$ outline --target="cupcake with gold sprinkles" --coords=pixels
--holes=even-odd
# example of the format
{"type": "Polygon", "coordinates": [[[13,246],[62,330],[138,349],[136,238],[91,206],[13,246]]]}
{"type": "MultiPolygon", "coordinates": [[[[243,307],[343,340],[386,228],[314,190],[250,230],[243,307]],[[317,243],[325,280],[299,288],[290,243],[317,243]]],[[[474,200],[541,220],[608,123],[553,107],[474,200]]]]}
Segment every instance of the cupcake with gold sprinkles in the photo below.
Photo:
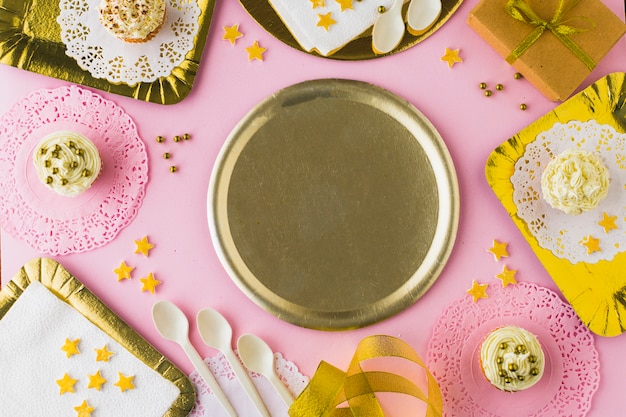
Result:
{"type": "Polygon", "coordinates": [[[99,9],[99,13],[100,21],[106,29],[118,38],[126,42],[133,43],[139,43],[148,41],[156,35],[164,23],[166,15],[166,0],[102,0],[99,9]]]}
{"type": "Polygon", "coordinates": [[[486,379],[495,387],[503,391],[513,392],[525,390],[538,383],[543,376],[545,360],[543,349],[536,336],[521,327],[510,325],[493,330],[482,342],[480,353],[480,365],[486,379]]]}
{"type": "Polygon", "coordinates": [[[98,149],[90,139],[79,133],[72,131],[56,131],[43,138],[36,147],[33,154],[33,161],[38,177],[41,182],[60,195],[70,197],[77,196],[89,189],[100,173],[102,164],[98,149]]]}

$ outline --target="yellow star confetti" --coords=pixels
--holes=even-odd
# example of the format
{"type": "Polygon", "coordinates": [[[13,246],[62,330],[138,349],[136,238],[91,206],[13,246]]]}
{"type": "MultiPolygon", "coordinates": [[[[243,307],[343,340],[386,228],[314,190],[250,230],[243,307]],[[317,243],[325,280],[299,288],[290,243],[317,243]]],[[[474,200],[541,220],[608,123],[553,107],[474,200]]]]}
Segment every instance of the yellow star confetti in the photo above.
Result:
{"type": "Polygon", "coordinates": [[[72,378],[66,373],[65,373],[62,379],[56,380],[56,382],[59,386],[60,388],[60,392],[59,394],[61,395],[65,393],[74,393],[74,386],[77,381],[77,380],[72,378]]]}
{"type": "Polygon", "coordinates": [[[466,292],[473,297],[473,302],[475,303],[481,298],[488,298],[488,294],[486,292],[488,285],[489,284],[480,284],[474,280],[472,282],[472,287],[468,290],[466,292]]]}
{"type": "Polygon", "coordinates": [[[505,287],[512,283],[514,285],[518,283],[515,279],[516,270],[511,270],[505,265],[503,265],[503,269],[501,273],[496,275],[496,278],[500,279],[502,282],[502,286],[505,287]]]}
{"type": "Polygon", "coordinates": [[[590,235],[589,235],[580,242],[583,246],[587,247],[587,254],[591,254],[595,252],[600,252],[600,248],[599,244],[600,240],[590,235]]]}
{"type": "Polygon", "coordinates": [[[103,384],[107,382],[107,380],[101,376],[100,371],[99,369],[94,375],[88,375],[89,379],[89,382],[87,388],[92,388],[97,390],[100,391],[103,384]]]}
{"type": "Polygon", "coordinates": [[[489,252],[493,254],[495,258],[496,261],[498,261],[503,257],[508,257],[509,255],[507,251],[507,243],[502,243],[494,239],[492,247],[487,250],[489,252]]]}
{"type": "Polygon", "coordinates": [[[259,41],[255,41],[254,44],[249,47],[245,48],[248,53],[248,60],[251,61],[257,59],[255,60],[264,61],[263,54],[266,50],[266,48],[261,47],[258,42],[259,41]]]}
{"type": "Polygon", "coordinates": [[[92,412],[96,409],[93,407],[89,406],[86,400],[84,400],[82,404],[80,406],[74,407],[75,411],[77,411],[77,417],[90,417],[92,412]]]}
{"type": "Polygon", "coordinates": [[[323,27],[328,33],[330,26],[336,23],[336,21],[332,19],[331,14],[333,13],[329,11],[326,15],[318,14],[319,22],[318,20],[317,26],[323,27]]]}
{"type": "Polygon", "coordinates": [[[114,352],[112,352],[108,350],[106,345],[105,345],[100,349],[93,349],[96,353],[96,361],[99,361],[108,362],[110,357],[114,355],[114,352]]]}
{"type": "Polygon", "coordinates": [[[236,24],[235,25],[228,27],[230,26],[224,26],[223,28],[225,33],[224,34],[222,38],[223,40],[227,40],[233,45],[235,44],[237,39],[241,38],[244,35],[238,30],[240,25],[236,24]]]}
{"type": "Polygon", "coordinates": [[[134,267],[126,265],[127,264],[123,261],[122,261],[119,267],[113,270],[114,273],[117,274],[118,279],[118,282],[124,279],[130,279],[131,277],[131,273],[134,269],[134,267]]]}
{"type": "Polygon", "coordinates": [[[80,341],[80,339],[76,339],[72,341],[66,338],[65,344],[60,349],[67,353],[66,354],[67,358],[68,358],[75,354],[79,354],[78,345],[80,341]]]}
{"type": "Polygon", "coordinates": [[[133,382],[134,376],[126,376],[124,375],[120,372],[118,372],[119,378],[118,383],[117,381],[114,385],[120,388],[120,391],[123,392],[127,390],[130,390],[135,388],[133,382]]]}
{"type": "Polygon", "coordinates": [[[446,51],[443,57],[441,57],[441,60],[447,62],[449,67],[451,68],[455,63],[459,63],[464,61],[460,58],[459,54],[460,50],[458,49],[452,49],[446,48],[446,51]]]}
{"type": "Polygon", "coordinates": [[[314,9],[318,7],[325,7],[325,3],[324,0],[310,0],[312,8],[314,9]]]}
{"type": "Polygon", "coordinates": [[[154,276],[152,272],[150,272],[147,277],[139,279],[143,283],[142,292],[146,291],[150,291],[153,295],[155,292],[155,288],[162,283],[161,282],[161,281],[155,279],[154,276]]]}
{"type": "Polygon", "coordinates": [[[612,230],[617,229],[617,226],[615,222],[617,218],[617,216],[609,216],[607,213],[603,212],[603,219],[597,224],[604,228],[605,233],[609,233],[612,230]]]}
{"type": "Polygon", "coordinates": [[[334,0],[341,6],[341,10],[342,12],[346,10],[347,9],[353,9],[352,2],[352,0],[334,0]]]}
{"type": "Polygon", "coordinates": [[[147,236],[145,236],[140,240],[135,240],[134,242],[136,245],[135,255],[140,253],[147,257],[149,256],[149,251],[155,247],[155,245],[149,242],[147,236]]]}

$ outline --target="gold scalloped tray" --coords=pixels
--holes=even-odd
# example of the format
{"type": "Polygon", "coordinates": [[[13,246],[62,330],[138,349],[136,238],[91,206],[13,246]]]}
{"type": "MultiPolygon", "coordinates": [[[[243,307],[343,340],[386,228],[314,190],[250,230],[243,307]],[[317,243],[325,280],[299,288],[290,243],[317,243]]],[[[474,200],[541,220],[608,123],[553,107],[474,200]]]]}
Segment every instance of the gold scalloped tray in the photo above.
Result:
{"type": "Polygon", "coordinates": [[[626,331],[626,252],[619,253],[610,261],[600,261],[596,263],[581,262],[574,264],[568,260],[555,256],[551,251],[540,246],[525,222],[517,214],[517,208],[513,198],[514,189],[511,180],[517,162],[524,154],[527,145],[534,141],[538,134],[548,130],[556,123],[566,123],[573,120],[584,122],[594,119],[600,124],[612,126],[618,133],[626,133],[626,73],[613,73],[601,79],[543,116],[495,149],[489,157],[486,166],[486,177],[490,186],[514,222],[560,290],[582,320],[594,333],[604,336],[616,336],[626,331]]]}
{"type": "Polygon", "coordinates": [[[189,414],[195,403],[195,390],[187,376],[160,353],[156,349],[105,305],[77,279],[73,276],[60,264],[53,259],[45,258],[39,258],[30,261],[22,267],[0,292],[0,320],[4,317],[28,286],[33,282],[39,282],[59,298],[72,307],[145,364],[154,370],[165,379],[170,381],[180,390],[180,394],[163,417],[184,417],[189,414]]]}
{"type": "Polygon", "coordinates": [[[61,39],[60,28],[56,21],[59,11],[58,0],[0,0],[0,62],[12,66],[29,71],[137,99],[162,104],[174,104],[185,98],[191,90],[199,65],[208,34],[214,8],[215,0],[197,0],[201,11],[198,34],[194,40],[194,48],[187,53],[183,62],[173,70],[170,76],[161,78],[151,83],[139,83],[132,87],[125,84],[113,84],[103,79],[97,79],[79,67],[75,60],[65,54],[65,45],[61,39]]]}

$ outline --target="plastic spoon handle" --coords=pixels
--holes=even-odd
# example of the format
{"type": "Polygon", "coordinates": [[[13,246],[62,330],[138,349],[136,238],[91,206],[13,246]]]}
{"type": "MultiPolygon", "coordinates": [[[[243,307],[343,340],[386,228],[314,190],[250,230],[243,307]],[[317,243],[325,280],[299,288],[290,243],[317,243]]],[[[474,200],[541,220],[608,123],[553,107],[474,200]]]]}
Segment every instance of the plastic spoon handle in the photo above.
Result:
{"type": "Polygon", "coordinates": [[[231,349],[224,352],[223,353],[230,364],[235,375],[261,415],[265,417],[271,417],[271,416],[264,403],[251,378],[237,357],[231,349]]]}
{"type": "Polygon", "coordinates": [[[419,35],[427,31],[436,21],[441,13],[442,7],[441,0],[411,0],[407,12],[407,23],[409,32],[414,35],[419,35]]]}
{"type": "Polygon", "coordinates": [[[278,393],[281,398],[289,408],[294,400],[293,396],[286,386],[282,382],[276,374],[273,373],[268,376],[269,381],[274,387],[274,388],[278,393]]]}
{"type": "Polygon", "coordinates": [[[198,372],[210,388],[230,417],[239,417],[215,379],[207,365],[192,345],[188,339],[186,342],[179,342],[180,345],[198,372]]]}

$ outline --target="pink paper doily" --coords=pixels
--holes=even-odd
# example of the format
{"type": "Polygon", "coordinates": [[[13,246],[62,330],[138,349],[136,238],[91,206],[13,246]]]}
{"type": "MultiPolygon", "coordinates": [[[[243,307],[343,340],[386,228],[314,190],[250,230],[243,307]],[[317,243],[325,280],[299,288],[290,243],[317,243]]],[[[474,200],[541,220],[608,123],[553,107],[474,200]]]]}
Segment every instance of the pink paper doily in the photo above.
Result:
{"type": "Polygon", "coordinates": [[[128,225],[136,215],[145,194],[145,186],[148,180],[148,159],[144,145],[139,137],[133,120],[117,105],[87,90],[74,86],[69,86],[51,90],[35,91],[15,104],[0,119],[0,220],[2,228],[15,237],[23,240],[36,250],[53,255],[62,255],[90,250],[101,246],[113,239],[121,229],[128,225]],[[74,198],[58,195],[41,183],[37,177],[32,160],[33,149],[46,134],[60,130],[72,130],[83,134],[91,139],[98,148],[102,161],[102,172],[89,190],[74,198]]]}
{"type": "Polygon", "coordinates": [[[465,296],[449,305],[435,325],[428,349],[428,366],[440,385],[444,403],[444,416],[477,417],[532,417],[561,415],[576,417],[585,416],[590,407],[592,398],[599,385],[599,360],[592,334],[578,318],[571,306],[562,301],[554,291],[533,284],[523,282],[503,288],[498,284],[489,285],[488,298],[473,302],[472,297],[465,296]],[[501,391],[492,386],[483,376],[479,363],[480,342],[492,329],[510,324],[523,327],[535,334],[543,347],[546,358],[546,368],[541,381],[527,390],[513,393],[501,391]]]}

